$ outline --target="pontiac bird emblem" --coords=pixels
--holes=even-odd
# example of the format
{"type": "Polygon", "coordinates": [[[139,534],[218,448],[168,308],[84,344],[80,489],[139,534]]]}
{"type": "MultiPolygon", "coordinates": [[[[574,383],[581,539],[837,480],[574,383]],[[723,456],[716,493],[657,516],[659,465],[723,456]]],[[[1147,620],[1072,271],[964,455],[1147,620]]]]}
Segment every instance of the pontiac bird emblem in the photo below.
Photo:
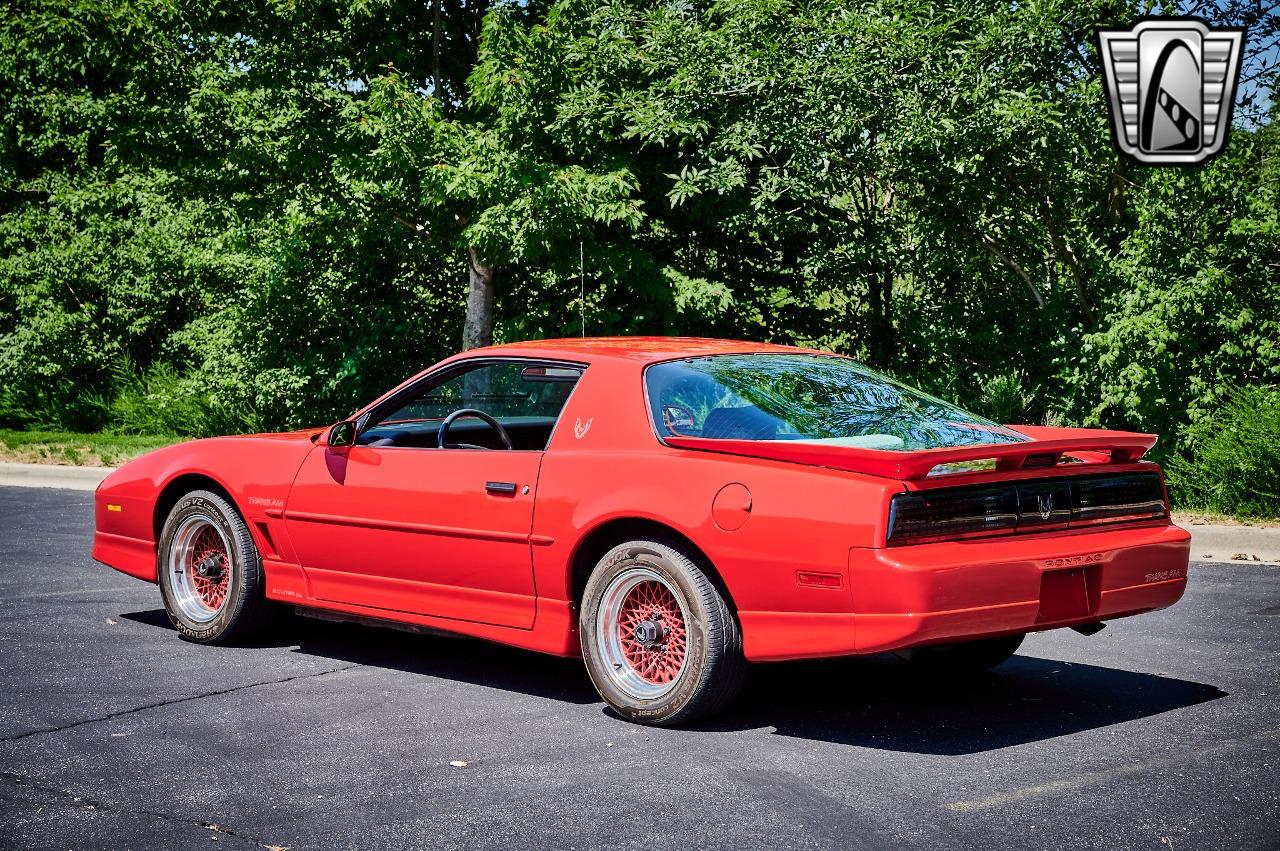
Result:
{"type": "Polygon", "coordinates": [[[1128,30],[1100,29],[1097,34],[1114,140],[1120,151],[1141,163],[1156,165],[1197,165],[1219,153],[1225,145],[1230,127],[1236,87],[1241,65],[1244,28],[1210,28],[1204,21],[1193,18],[1147,18],[1128,30]]]}
{"type": "Polygon", "coordinates": [[[1050,492],[1049,494],[1037,495],[1037,504],[1039,515],[1042,520],[1048,520],[1052,513],[1053,509],[1053,496],[1050,492]]]}
{"type": "Polygon", "coordinates": [[[589,418],[585,424],[583,424],[580,418],[576,418],[574,428],[576,438],[580,440],[586,435],[593,422],[593,418],[589,418]]]}

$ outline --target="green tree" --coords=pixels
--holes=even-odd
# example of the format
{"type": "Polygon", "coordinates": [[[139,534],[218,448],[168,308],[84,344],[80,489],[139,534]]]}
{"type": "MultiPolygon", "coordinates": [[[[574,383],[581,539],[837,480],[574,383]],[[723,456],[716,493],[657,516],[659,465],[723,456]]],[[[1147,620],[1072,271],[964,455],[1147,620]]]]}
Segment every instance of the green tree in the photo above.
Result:
{"type": "Polygon", "coordinates": [[[1193,456],[1227,396],[1276,382],[1278,246],[1273,54],[1280,12],[1256,3],[1183,4],[1180,9],[1251,26],[1236,129],[1223,157],[1206,166],[1176,170],[1138,167],[1120,158],[1110,143],[1092,30],[1133,20],[1138,4],[1075,0],[1020,4],[911,0],[721,0],[711,3],[473,3],[460,0],[312,0],[264,5],[235,0],[18,0],[0,31],[0,419],[147,430],[146,411],[167,411],[154,427],[196,432],[329,421],[456,346],[577,331],[580,314],[593,333],[687,333],[804,343],[841,350],[993,416],[1155,429],[1193,456]]]}
{"type": "Polygon", "coordinates": [[[535,266],[564,253],[568,244],[584,239],[592,225],[636,227],[642,219],[633,178],[625,164],[601,161],[591,150],[572,152],[546,132],[546,124],[554,118],[554,101],[549,99],[544,78],[529,70],[550,59],[544,28],[523,26],[514,12],[500,11],[490,15],[484,36],[486,55],[472,76],[467,119],[454,118],[443,100],[420,91],[394,69],[374,82],[368,99],[353,106],[354,127],[372,142],[369,154],[362,151],[349,163],[357,191],[384,214],[427,239],[465,253],[470,278],[462,347],[486,346],[493,341],[494,299],[500,269],[516,266],[535,266]],[[513,67],[500,67],[502,58],[515,55],[513,67]]]}

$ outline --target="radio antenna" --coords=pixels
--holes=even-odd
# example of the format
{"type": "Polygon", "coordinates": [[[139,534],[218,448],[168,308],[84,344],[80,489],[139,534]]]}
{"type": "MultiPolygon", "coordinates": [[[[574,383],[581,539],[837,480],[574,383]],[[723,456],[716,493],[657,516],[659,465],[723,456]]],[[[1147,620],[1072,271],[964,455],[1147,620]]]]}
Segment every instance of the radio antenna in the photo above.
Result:
{"type": "Polygon", "coordinates": [[[581,325],[581,336],[585,339],[585,288],[584,255],[584,244],[580,239],[580,297],[579,301],[581,325]]]}

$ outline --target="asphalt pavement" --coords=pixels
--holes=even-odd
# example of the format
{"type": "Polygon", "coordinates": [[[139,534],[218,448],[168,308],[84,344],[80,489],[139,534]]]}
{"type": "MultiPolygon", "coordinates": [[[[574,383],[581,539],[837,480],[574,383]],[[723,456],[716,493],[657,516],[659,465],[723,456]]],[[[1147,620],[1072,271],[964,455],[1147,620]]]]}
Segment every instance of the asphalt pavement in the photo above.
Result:
{"type": "Polygon", "coordinates": [[[203,647],[181,641],[163,614],[157,589],[91,561],[91,492],[2,488],[0,503],[0,849],[259,848],[327,849],[524,848],[760,848],[1277,849],[1280,838],[1280,566],[1193,563],[1189,594],[1173,609],[1116,622],[1091,639],[1066,630],[1030,636],[1018,657],[991,673],[959,684],[921,679],[890,657],[758,666],[735,710],[693,729],[657,730],[627,724],[605,711],[578,661],[553,659],[480,642],[298,620],[256,647],[203,647]]]}

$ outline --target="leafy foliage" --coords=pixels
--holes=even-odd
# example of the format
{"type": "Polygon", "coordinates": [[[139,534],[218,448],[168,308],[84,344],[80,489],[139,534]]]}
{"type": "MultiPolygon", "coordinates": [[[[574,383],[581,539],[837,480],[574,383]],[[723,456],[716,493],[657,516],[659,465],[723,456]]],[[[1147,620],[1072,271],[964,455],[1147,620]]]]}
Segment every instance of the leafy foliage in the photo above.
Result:
{"type": "Polygon", "coordinates": [[[117,394],[112,402],[111,415],[115,432],[125,435],[203,437],[254,430],[256,423],[241,409],[227,409],[211,400],[189,379],[182,378],[167,363],[155,362],[142,376],[129,369],[123,370],[117,384],[117,394]]]}
{"type": "Polygon", "coordinates": [[[1280,504],[1280,387],[1246,387],[1233,392],[1224,406],[1212,415],[1201,419],[1188,429],[1186,453],[1172,456],[1166,467],[1171,495],[1179,504],[1194,508],[1246,517],[1277,517],[1280,504]]]}
{"type": "Polygon", "coordinates": [[[497,289],[493,335],[506,339],[588,333],[686,333],[800,343],[839,350],[998,420],[1077,423],[1159,431],[1162,454],[1209,451],[1200,436],[1235,392],[1280,381],[1280,137],[1271,122],[1280,12],[1252,2],[1185,3],[1183,10],[1250,27],[1238,124],[1222,157],[1188,170],[1135,167],[1112,148],[1093,37],[1095,27],[1129,24],[1142,4],[1084,0],[995,5],[977,0],[720,0],[706,3],[321,0],[260,4],[229,0],[14,0],[0,36],[0,425],[194,434],[328,422],[456,347],[478,268],[497,289]]]}

